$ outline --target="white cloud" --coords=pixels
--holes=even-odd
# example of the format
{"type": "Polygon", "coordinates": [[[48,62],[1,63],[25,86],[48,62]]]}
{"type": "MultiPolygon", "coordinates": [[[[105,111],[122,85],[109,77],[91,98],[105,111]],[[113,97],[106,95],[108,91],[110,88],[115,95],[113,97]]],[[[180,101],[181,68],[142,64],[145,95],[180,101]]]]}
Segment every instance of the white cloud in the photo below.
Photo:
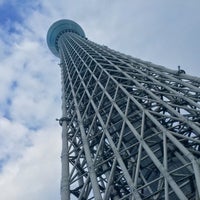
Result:
{"type": "Polygon", "coordinates": [[[31,145],[29,137],[30,132],[27,128],[20,124],[15,122],[12,122],[7,119],[2,117],[1,119],[0,117],[0,160],[4,160],[6,164],[9,160],[18,159],[21,155],[24,149],[27,146],[31,145]]]}
{"type": "MultiPolygon", "coordinates": [[[[13,138],[22,132],[20,129],[18,129],[12,132],[12,137],[7,136],[11,139],[10,143],[15,143],[15,147],[14,149],[17,153],[19,150],[21,155],[19,158],[13,159],[12,158],[10,162],[6,163],[0,176],[0,185],[2,193],[1,194],[1,198],[5,200],[16,200],[20,199],[41,200],[46,199],[53,200],[59,198],[60,166],[60,161],[58,155],[61,149],[60,135],[58,134],[60,129],[53,127],[49,127],[47,128],[36,132],[29,137],[31,137],[32,145],[23,148],[23,151],[18,148],[19,145],[21,145],[21,141],[15,138],[13,142],[13,138]]],[[[11,132],[10,128],[19,128],[20,125],[15,125],[9,124],[8,131],[4,134],[11,132]]]]}
{"type": "MultiPolygon", "coordinates": [[[[61,129],[55,119],[61,115],[60,106],[60,74],[59,69],[56,65],[56,59],[54,59],[48,50],[45,41],[45,35],[35,31],[36,27],[32,27],[29,23],[22,24],[16,23],[14,25],[17,31],[9,34],[3,29],[1,29],[2,40],[0,40],[1,46],[0,81],[0,87],[1,93],[0,98],[1,104],[0,109],[2,117],[0,119],[0,185],[2,193],[0,199],[8,200],[29,199],[33,200],[54,199],[59,199],[60,167],[60,158],[61,140],[60,135],[61,129]]],[[[38,22],[39,18],[35,20],[33,11],[33,15],[28,15],[27,20],[38,22]]]]}

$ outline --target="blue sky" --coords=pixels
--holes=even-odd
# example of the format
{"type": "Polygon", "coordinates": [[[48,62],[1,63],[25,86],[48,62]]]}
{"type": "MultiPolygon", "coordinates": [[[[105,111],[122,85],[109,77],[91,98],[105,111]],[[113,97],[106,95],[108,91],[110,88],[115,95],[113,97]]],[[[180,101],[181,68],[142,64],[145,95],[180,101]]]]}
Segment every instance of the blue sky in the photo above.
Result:
{"type": "Polygon", "coordinates": [[[189,74],[200,77],[200,55],[200,42],[199,38],[200,32],[200,0],[170,0],[166,1],[152,0],[128,0],[124,1],[118,0],[113,1],[109,0],[62,0],[58,1],[40,0],[0,0],[0,117],[0,177],[1,199],[6,200],[42,200],[46,199],[53,200],[60,198],[60,162],[61,140],[61,129],[55,119],[61,117],[61,88],[60,71],[58,66],[59,60],[49,50],[46,43],[46,34],[51,24],[57,20],[64,18],[73,20],[80,24],[84,30],[88,39],[135,57],[174,69],[179,65],[189,74]]]}

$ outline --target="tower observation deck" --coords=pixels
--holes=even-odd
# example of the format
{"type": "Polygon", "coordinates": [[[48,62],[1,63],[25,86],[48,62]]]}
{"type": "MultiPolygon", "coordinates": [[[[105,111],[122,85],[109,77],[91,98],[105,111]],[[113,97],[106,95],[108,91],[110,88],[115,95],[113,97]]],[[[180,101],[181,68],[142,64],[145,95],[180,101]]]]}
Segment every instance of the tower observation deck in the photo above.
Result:
{"type": "Polygon", "coordinates": [[[61,20],[54,23],[50,28],[47,35],[47,44],[54,55],[60,58],[60,64],[62,80],[62,116],[59,120],[62,130],[62,148],[61,159],[62,163],[61,194],[61,200],[77,199],[82,200],[158,200],[200,200],[200,79],[188,75],[182,70],[173,70],[122,54],[105,46],[99,45],[87,39],[83,30],[78,24],[70,20],[61,20]]]}

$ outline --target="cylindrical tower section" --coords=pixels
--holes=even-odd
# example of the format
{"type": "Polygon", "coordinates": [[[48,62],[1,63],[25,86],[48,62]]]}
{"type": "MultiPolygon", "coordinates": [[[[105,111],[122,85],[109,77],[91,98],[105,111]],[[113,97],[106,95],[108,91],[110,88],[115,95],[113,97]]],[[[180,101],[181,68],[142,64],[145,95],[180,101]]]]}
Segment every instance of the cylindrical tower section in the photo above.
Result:
{"type": "MultiPolygon", "coordinates": [[[[69,149],[68,144],[68,133],[70,128],[69,123],[69,117],[66,108],[66,99],[65,86],[64,82],[65,80],[65,76],[63,72],[65,67],[64,65],[60,65],[61,69],[62,83],[62,116],[59,121],[59,122],[62,127],[62,146],[61,161],[62,165],[61,186],[61,200],[65,200],[70,199],[70,195],[69,166],[69,162],[70,164],[68,150],[69,149]]],[[[61,63],[63,62],[59,52],[60,47],[59,46],[58,42],[60,37],[65,33],[69,32],[77,34],[82,37],[85,37],[85,34],[82,28],[75,22],[71,20],[66,19],[62,19],[52,24],[48,31],[47,36],[47,43],[49,48],[53,54],[61,59],[61,63]]]]}
{"type": "Polygon", "coordinates": [[[61,158],[62,164],[61,199],[66,200],[70,199],[101,200],[123,200],[127,199],[148,200],[164,200],[171,199],[175,200],[200,199],[200,166],[199,161],[200,153],[200,79],[186,75],[180,70],[176,71],[134,58],[120,53],[86,39],[84,32],[78,24],[70,20],[59,20],[50,27],[47,36],[47,42],[50,49],[55,56],[59,57],[62,77],[62,117],[59,121],[62,128],[62,154],[61,158]]]}
{"type": "Polygon", "coordinates": [[[59,51],[58,42],[59,38],[63,33],[68,32],[72,32],[77,34],[83,37],[85,37],[85,34],[82,28],[75,22],[71,20],[66,19],[62,19],[62,20],[57,21],[51,25],[51,26],[48,31],[47,36],[47,42],[48,46],[51,51],[55,56],[59,57],[59,51]]]}

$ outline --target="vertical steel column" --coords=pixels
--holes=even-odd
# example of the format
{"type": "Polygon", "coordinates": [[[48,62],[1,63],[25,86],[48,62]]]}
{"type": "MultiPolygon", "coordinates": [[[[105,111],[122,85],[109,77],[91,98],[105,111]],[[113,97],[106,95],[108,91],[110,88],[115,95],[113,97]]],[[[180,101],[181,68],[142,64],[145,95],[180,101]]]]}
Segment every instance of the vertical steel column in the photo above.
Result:
{"type": "Polygon", "coordinates": [[[61,200],[65,200],[70,199],[70,192],[69,173],[69,163],[68,144],[68,126],[67,121],[69,121],[68,117],[67,119],[66,101],[65,96],[66,98],[64,79],[63,68],[64,66],[61,60],[60,68],[61,66],[61,74],[62,80],[61,78],[62,90],[62,118],[60,119],[59,120],[60,125],[62,126],[62,145],[61,162],[61,166],[62,168],[61,173],[62,171],[61,180],[61,200]]]}

